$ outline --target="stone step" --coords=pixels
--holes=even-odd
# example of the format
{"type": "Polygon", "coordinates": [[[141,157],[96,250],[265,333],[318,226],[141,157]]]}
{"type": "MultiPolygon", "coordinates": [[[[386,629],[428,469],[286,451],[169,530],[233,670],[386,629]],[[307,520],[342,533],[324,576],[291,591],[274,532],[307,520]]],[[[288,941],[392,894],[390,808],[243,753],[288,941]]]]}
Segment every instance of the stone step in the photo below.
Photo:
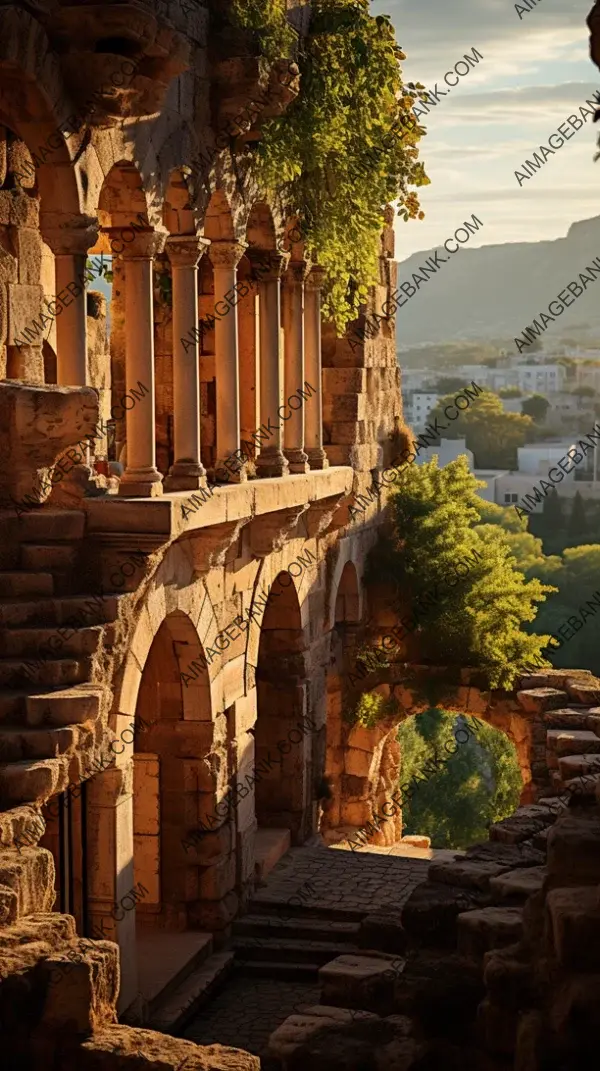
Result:
{"type": "Polygon", "coordinates": [[[565,782],[569,779],[580,775],[600,773],[600,755],[586,755],[573,754],[559,757],[559,771],[561,779],[565,782]]]}
{"type": "Polygon", "coordinates": [[[546,731],[547,750],[554,753],[559,757],[569,755],[600,754],[600,737],[590,730],[567,730],[554,729],[546,731]]]}
{"type": "Polygon", "coordinates": [[[358,948],[342,942],[305,940],[289,938],[284,939],[236,937],[233,944],[237,964],[255,962],[286,962],[291,964],[316,963],[321,966],[340,955],[359,952],[358,948]]]}
{"type": "Polygon", "coordinates": [[[346,941],[355,944],[358,940],[360,929],[360,923],[310,917],[285,919],[264,914],[252,915],[248,914],[238,919],[233,923],[233,933],[235,937],[247,936],[285,938],[290,937],[311,940],[333,940],[339,942],[346,941]]]}
{"type": "Polygon", "coordinates": [[[46,654],[36,654],[40,651],[47,652],[49,657],[59,657],[90,655],[96,652],[101,642],[103,633],[102,625],[77,628],[70,637],[65,630],[61,630],[35,627],[6,629],[0,631],[0,657],[15,657],[32,655],[38,658],[46,657],[46,654]]]}
{"type": "Polygon", "coordinates": [[[494,948],[501,948],[516,943],[521,939],[523,930],[522,907],[489,906],[464,913],[458,916],[457,925],[458,938],[457,950],[460,955],[476,963],[482,963],[484,954],[494,948]]]}
{"type": "Polygon", "coordinates": [[[25,544],[21,544],[21,564],[23,569],[30,570],[38,570],[54,572],[66,572],[75,566],[78,555],[78,548],[67,543],[41,544],[25,544]]]}
{"type": "Polygon", "coordinates": [[[403,906],[401,914],[402,924],[411,942],[425,947],[449,949],[456,948],[456,920],[459,915],[476,907],[487,906],[491,901],[491,892],[431,882],[422,882],[415,887],[403,906]]]}
{"type": "Polygon", "coordinates": [[[62,755],[73,755],[79,739],[78,727],[71,725],[58,728],[0,728],[0,763],[9,763],[27,760],[53,758],[62,755]]]}
{"type": "Polygon", "coordinates": [[[37,760],[30,760],[0,765],[0,805],[7,806],[22,803],[41,803],[55,794],[62,792],[67,786],[70,759],[66,756],[56,758],[37,760]]]}
{"type": "Polygon", "coordinates": [[[103,688],[93,685],[83,684],[70,688],[62,689],[52,692],[28,695],[26,699],[26,721],[31,726],[38,726],[46,724],[56,726],[65,726],[84,723],[89,720],[95,721],[100,715],[104,693],[103,688]]]}
{"type": "Polygon", "coordinates": [[[5,625],[16,628],[31,626],[49,627],[60,626],[73,627],[74,623],[80,622],[84,627],[116,621],[118,616],[119,596],[87,596],[76,595],[49,599],[6,601],[0,606],[0,626],[5,625]]]}
{"type": "Polygon", "coordinates": [[[518,844],[535,836],[545,828],[553,823],[555,817],[547,805],[536,804],[522,806],[512,815],[505,819],[491,825],[489,831],[489,836],[491,841],[508,844],[518,844]]]}
{"type": "Polygon", "coordinates": [[[358,954],[342,954],[319,969],[319,979],[322,987],[321,1000],[323,1004],[372,1011],[384,1016],[393,1014],[394,987],[402,976],[406,963],[404,958],[379,952],[366,952],[358,954]]]}
{"type": "Polygon", "coordinates": [[[305,904],[294,904],[284,899],[278,899],[265,888],[264,892],[258,892],[249,903],[248,910],[252,915],[270,915],[275,918],[279,915],[285,918],[304,919],[308,918],[329,919],[348,922],[360,922],[366,912],[362,910],[341,907],[321,906],[313,902],[305,904]]]}
{"type": "Polygon", "coordinates": [[[31,572],[23,571],[6,571],[0,572],[0,598],[15,598],[37,596],[52,596],[54,589],[53,577],[51,573],[45,572],[31,572]]]}
{"type": "Polygon", "coordinates": [[[26,701],[27,691],[24,689],[6,690],[0,691],[0,724],[4,724],[9,723],[13,725],[23,724],[26,719],[26,701]]]}
{"type": "Polygon", "coordinates": [[[196,970],[184,980],[165,1002],[155,1009],[148,1026],[152,1029],[167,1034],[179,1034],[191,1018],[195,1016],[201,1007],[216,995],[234,969],[234,952],[220,952],[209,956],[200,969],[196,970]]]}
{"type": "Polygon", "coordinates": [[[544,712],[543,717],[544,722],[548,729],[583,730],[587,729],[588,708],[582,706],[578,707],[561,708],[544,712]]]}
{"type": "Polygon", "coordinates": [[[508,900],[524,902],[528,897],[542,888],[547,871],[545,866],[519,868],[496,877],[490,880],[490,890],[495,900],[499,902],[508,900]]]}
{"type": "Polygon", "coordinates": [[[61,510],[43,509],[28,512],[19,517],[19,531],[21,542],[39,543],[47,543],[51,542],[66,543],[82,539],[84,535],[86,515],[85,511],[60,509],[61,510]]]}
{"type": "Polygon", "coordinates": [[[590,798],[594,797],[597,788],[600,784],[600,770],[595,774],[589,774],[578,777],[572,778],[561,783],[562,788],[566,791],[577,797],[581,796],[590,798]]]}
{"type": "Polygon", "coordinates": [[[285,961],[260,961],[248,961],[236,969],[236,973],[248,977],[257,977],[284,980],[290,982],[313,982],[317,979],[321,964],[315,963],[292,963],[285,961]]]}
{"type": "Polygon", "coordinates": [[[559,965],[564,969],[572,971],[596,971],[598,963],[598,950],[600,946],[600,899],[597,886],[584,885],[567,888],[558,888],[549,892],[546,903],[546,909],[550,918],[552,941],[559,965]]]}
{"type": "Polygon", "coordinates": [[[82,683],[89,679],[91,671],[91,664],[89,659],[72,659],[66,658],[26,660],[8,659],[0,658],[0,687],[7,687],[12,688],[29,686],[36,688],[45,685],[52,687],[58,687],[70,684],[82,683]]]}

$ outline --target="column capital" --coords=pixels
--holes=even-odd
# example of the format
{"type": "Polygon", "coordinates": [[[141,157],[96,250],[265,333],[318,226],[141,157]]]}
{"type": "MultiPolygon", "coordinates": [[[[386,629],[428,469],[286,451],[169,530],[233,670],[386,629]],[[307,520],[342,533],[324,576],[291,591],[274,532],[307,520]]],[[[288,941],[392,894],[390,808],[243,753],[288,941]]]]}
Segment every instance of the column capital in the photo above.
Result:
{"type": "Polygon", "coordinates": [[[209,256],[214,269],[225,268],[232,269],[236,267],[247,248],[244,242],[227,240],[212,242],[210,247],[209,256]]]}
{"type": "Polygon", "coordinates": [[[60,222],[60,217],[53,218],[46,215],[41,224],[42,238],[55,255],[77,255],[87,254],[88,250],[96,244],[100,227],[97,219],[89,216],[79,216],[66,222],[60,222]]]}
{"type": "Polygon", "coordinates": [[[282,282],[285,287],[289,287],[300,286],[304,284],[311,269],[310,264],[306,261],[289,261],[287,268],[282,277],[282,282]]]}
{"type": "Polygon", "coordinates": [[[195,268],[210,245],[210,240],[196,235],[179,235],[169,237],[166,243],[166,251],[173,268],[195,268]]]}
{"type": "Polygon", "coordinates": [[[266,282],[279,280],[284,273],[290,260],[290,254],[284,252],[272,250],[262,250],[254,248],[248,251],[247,255],[252,267],[254,275],[260,282],[266,282]]]}
{"type": "Polygon", "coordinates": [[[168,236],[168,232],[150,229],[136,232],[130,227],[116,227],[105,229],[111,244],[111,253],[126,260],[151,260],[158,254],[163,252],[168,236]],[[123,248],[117,251],[112,243],[119,243],[123,248]]]}
{"type": "Polygon", "coordinates": [[[324,268],[316,265],[313,265],[309,271],[305,284],[307,289],[313,291],[321,290],[324,284],[326,273],[324,268]]]}

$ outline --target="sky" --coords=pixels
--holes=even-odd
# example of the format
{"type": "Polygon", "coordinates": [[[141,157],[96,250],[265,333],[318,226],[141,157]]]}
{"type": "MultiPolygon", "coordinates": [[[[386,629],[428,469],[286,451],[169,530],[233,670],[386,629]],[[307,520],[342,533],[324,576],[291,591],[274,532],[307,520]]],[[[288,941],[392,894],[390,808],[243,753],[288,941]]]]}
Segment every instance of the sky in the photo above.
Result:
{"type": "Polygon", "coordinates": [[[402,63],[404,81],[420,81],[429,89],[449,90],[443,76],[474,47],[483,57],[421,121],[428,134],[420,141],[420,155],[432,184],[418,191],[426,219],[396,224],[396,257],[400,262],[413,253],[440,245],[474,212],[486,226],[469,242],[469,248],[498,243],[563,238],[572,222],[600,215],[600,160],[594,164],[600,125],[588,122],[520,186],[515,173],[564,121],[600,88],[600,72],[589,58],[589,32],[585,22],[594,0],[541,0],[528,12],[521,0],[521,16],[510,0],[372,0],[371,14],[389,14],[407,60],[402,63]]]}

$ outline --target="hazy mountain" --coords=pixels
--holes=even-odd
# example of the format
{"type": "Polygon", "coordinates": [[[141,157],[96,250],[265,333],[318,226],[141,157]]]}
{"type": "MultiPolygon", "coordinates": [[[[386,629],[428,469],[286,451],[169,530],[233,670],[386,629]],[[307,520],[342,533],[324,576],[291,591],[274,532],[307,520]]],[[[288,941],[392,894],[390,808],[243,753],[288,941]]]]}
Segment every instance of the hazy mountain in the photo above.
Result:
{"type": "MultiPolygon", "coordinates": [[[[550,241],[498,244],[471,249],[466,244],[453,256],[440,247],[440,257],[448,258],[397,313],[398,343],[403,344],[450,341],[454,339],[516,337],[542,312],[548,313],[548,305],[571,281],[578,282],[578,274],[600,254],[600,216],[572,224],[566,237],[550,241]]],[[[588,324],[600,335],[600,277],[548,327],[546,334],[566,334],[565,329],[578,324],[588,324]]],[[[432,249],[412,256],[398,264],[398,282],[412,282],[411,276],[436,250],[432,249]]]]}

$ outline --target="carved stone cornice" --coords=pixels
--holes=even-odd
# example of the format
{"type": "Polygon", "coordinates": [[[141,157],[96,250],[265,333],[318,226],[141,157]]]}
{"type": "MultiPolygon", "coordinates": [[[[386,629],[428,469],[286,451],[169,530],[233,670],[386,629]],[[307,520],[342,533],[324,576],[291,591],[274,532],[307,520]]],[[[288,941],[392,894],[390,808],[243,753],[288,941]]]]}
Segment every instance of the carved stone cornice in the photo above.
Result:
{"type": "Polygon", "coordinates": [[[304,513],[309,507],[306,502],[295,506],[255,517],[251,522],[250,531],[250,549],[252,554],[260,559],[266,557],[275,550],[280,550],[304,513]]]}
{"type": "Polygon", "coordinates": [[[279,281],[286,270],[290,259],[290,254],[284,252],[269,250],[262,250],[254,248],[248,250],[247,256],[251,264],[253,273],[259,282],[279,281]]]}
{"type": "MultiPolygon", "coordinates": [[[[348,497],[345,492],[327,498],[310,503],[304,519],[308,536],[312,538],[322,534],[332,526],[334,516],[348,497]]],[[[346,522],[342,516],[339,523],[333,527],[343,527],[346,522]]]]}
{"type": "Polygon", "coordinates": [[[194,579],[216,567],[223,566],[228,550],[237,539],[242,528],[250,521],[250,517],[244,517],[233,521],[215,525],[208,528],[195,530],[189,537],[189,543],[192,553],[192,560],[194,571],[194,579]]]}

